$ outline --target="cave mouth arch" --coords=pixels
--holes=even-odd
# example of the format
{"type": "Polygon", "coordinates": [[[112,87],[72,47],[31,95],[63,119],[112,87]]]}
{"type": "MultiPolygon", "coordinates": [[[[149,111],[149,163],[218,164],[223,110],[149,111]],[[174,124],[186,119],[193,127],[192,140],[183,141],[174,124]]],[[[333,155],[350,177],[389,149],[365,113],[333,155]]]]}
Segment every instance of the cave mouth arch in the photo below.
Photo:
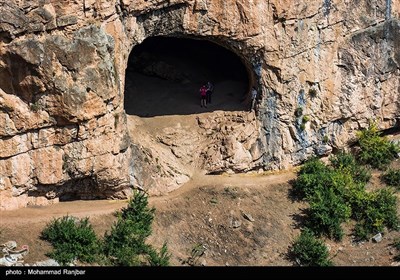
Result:
{"type": "Polygon", "coordinates": [[[140,117],[150,117],[168,115],[183,115],[196,114],[220,110],[227,111],[242,111],[248,109],[248,94],[251,78],[250,72],[238,55],[226,48],[208,40],[177,37],[154,36],[146,38],[142,43],[137,45],[132,49],[128,61],[125,76],[124,105],[125,111],[128,115],[136,115],[140,117]],[[208,81],[212,81],[214,88],[211,103],[205,108],[200,106],[200,99],[199,88],[208,81]]]}

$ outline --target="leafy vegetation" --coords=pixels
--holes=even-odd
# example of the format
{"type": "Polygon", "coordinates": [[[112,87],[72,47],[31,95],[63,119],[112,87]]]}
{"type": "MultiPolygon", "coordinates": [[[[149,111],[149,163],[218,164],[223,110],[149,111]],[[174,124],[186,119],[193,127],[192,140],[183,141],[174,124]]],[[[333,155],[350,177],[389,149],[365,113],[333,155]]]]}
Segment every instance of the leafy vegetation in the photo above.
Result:
{"type": "Polygon", "coordinates": [[[33,112],[37,112],[43,109],[41,105],[37,102],[33,103],[30,104],[30,108],[33,112]]]}
{"type": "Polygon", "coordinates": [[[310,88],[308,92],[310,97],[313,98],[315,98],[317,95],[317,90],[316,89],[312,87],[313,88],[310,88]]]}
{"type": "Polygon", "coordinates": [[[381,232],[385,226],[391,229],[396,229],[398,225],[397,208],[397,204],[396,197],[391,190],[382,189],[369,193],[365,193],[360,202],[360,208],[354,215],[359,221],[356,226],[354,232],[356,237],[361,240],[368,239],[371,234],[375,234],[377,232],[381,232]]]}
{"type": "Polygon", "coordinates": [[[61,264],[64,265],[71,263],[75,259],[90,263],[95,261],[95,257],[98,252],[98,241],[94,231],[87,218],[79,220],[69,216],[65,216],[54,220],[46,226],[46,228],[42,231],[41,238],[50,242],[54,246],[54,251],[49,254],[49,256],[61,264]]]}
{"type": "Polygon", "coordinates": [[[327,175],[330,171],[328,167],[323,164],[319,159],[315,158],[311,158],[302,166],[298,174],[298,176],[293,186],[295,191],[303,198],[310,197],[314,193],[316,189],[320,189],[323,188],[323,182],[327,175]]]}
{"type": "Polygon", "coordinates": [[[303,108],[302,107],[298,107],[296,108],[294,113],[296,117],[298,117],[302,116],[303,112],[303,108]]]}
{"type": "Polygon", "coordinates": [[[385,226],[392,230],[398,226],[398,219],[396,209],[396,197],[392,191],[386,189],[370,192],[365,192],[365,186],[371,177],[369,170],[359,165],[351,154],[343,153],[330,158],[331,166],[326,165],[316,158],[312,158],[303,165],[293,186],[295,191],[310,204],[306,226],[317,235],[323,235],[337,240],[341,240],[343,233],[341,224],[351,218],[355,219],[357,222],[354,232],[358,239],[367,239],[370,235],[383,230],[385,226]]]}
{"type": "Polygon", "coordinates": [[[122,210],[118,216],[118,220],[112,227],[110,233],[106,233],[104,239],[104,253],[108,258],[109,264],[116,265],[131,266],[151,264],[168,264],[169,260],[166,245],[164,245],[160,252],[155,251],[151,246],[145,243],[146,238],[151,234],[151,226],[154,216],[155,208],[149,208],[146,195],[140,192],[137,192],[130,201],[127,207],[122,210]]]}
{"type": "Polygon", "coordinates": [[[382,176],[383,181],[388,185],[397,188],[399,191],[400,189],[400,170],[388,169],[382,176]]]}
{"type": "Polygon", "coordinates": [[[395,157],[400,151],[399,146],[392,143],[385,137],[381,137],[381,134],[378,129],[376,123],[371,122],[369,128],[361,131],[358,134],[358,139],[361,150],[358,156],[360,162],[371,165],[373,168],[377,168],[383,170],[395,157]]]}
{"type": "Polygon", "coordinates": [[[310,205],[309,218],[307,224],[308,227],[318,234],[323,234],[336,240],[341,240],[343,236],[343,231],[340,225],[344,222],[347,221],[351,213],[351,209],[346,203],[343,197],[337,194],[334,189],[329,187],[325,190],[317,190],[309,199],[310,205]]]}
{"type": "Polygon", "coordinates": [[[299,265],[304,266],[331,266],[332,264],[328,258],[329,254],[328,250],[325,244],[320,240],[315,237],[313,232],[306,228],[301,232],[300,236],[296,239],[291,248],[291,252],[294,258],[299,265]]]}
{"type": "Polygon", "coordinates": [[[361,183],[366,184],[371,178],[371,173],[368,169],[361,165],[357,163],[355,157],[349,153],[341,152],[334,156],[329,159],[333,168],[341,172],[346,174],[351,175],[355,183],[361,183]]]}
{"type": "Polygon", "coordinates": [[[145,242],[147,238],[151,233],[151,226],[154,216],[155,209],[148,207],[147,196],[142,192],[136,191],[126,207],[117,213],[117,220],[112,227],[110,232],[107,232],[102,240],[99,240],[95,234],[87,218],[80,220],[67,216],[55,220],[46,227],[42,232],[42,238],[50,242],[55,250],[48,255],[64,265],[69,263],[75,259],[85,262],[91,263],[96,262],[100,264],[111,265],[119,265],[128,266],[141,265],[164,266],[169,264],[170,255],[166,244],[158,251],[145,242]]]}

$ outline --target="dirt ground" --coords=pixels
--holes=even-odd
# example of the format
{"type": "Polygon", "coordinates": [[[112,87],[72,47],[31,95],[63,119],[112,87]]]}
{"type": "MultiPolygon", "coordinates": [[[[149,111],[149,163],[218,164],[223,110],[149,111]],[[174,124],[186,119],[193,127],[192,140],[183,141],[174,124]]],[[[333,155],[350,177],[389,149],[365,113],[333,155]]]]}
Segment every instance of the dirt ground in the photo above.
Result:
{"type": "MultiPolygon", "coordinates": [[[[166,196],[150,197],[149,204],[157,209],[153,225],[153,232],[148,241],[159,249],[164,242],[167,242],[171,256],[171,264],[175,266],[197,265],[196,266],[289,266],[294,265],[287,257],[288,248],[299,233],[299,226],[303,218],[301,211],[307,207],[306,203],[297,201],[292,198],[290,181],[296,177],[293,170],[275,173],[236,175],[197,175],[187,184],[166,196]]],[[[65,202],[43,207],[30,207],[13,211],[0,211],[0,244],[13,239],[20,245],[28,244],[31,249],[24,262],[29,264],[47,259],[45,255],[51,248],[48,243],[39,239],[40,233],[47,223],[57,217],[68,215],[79,217],[89,217],[97,234],[101,236],[110,228],[115,219],[114,212],[126,205],[126,201],[99,200],[101,201],[79,201],[65,202]]],[[[357,243],[352,242],[351,231],[351,223],[345,226],[346,235],[342,242],[337,243],[326,239],[334,265],[342,266],[389,266],[395,264],[393,258],[396,252],[391,245],[394,239],[400,237],[399,232],[392,231],[384,234],[382,242],[378,243],[369,242],[357,243]]]]}

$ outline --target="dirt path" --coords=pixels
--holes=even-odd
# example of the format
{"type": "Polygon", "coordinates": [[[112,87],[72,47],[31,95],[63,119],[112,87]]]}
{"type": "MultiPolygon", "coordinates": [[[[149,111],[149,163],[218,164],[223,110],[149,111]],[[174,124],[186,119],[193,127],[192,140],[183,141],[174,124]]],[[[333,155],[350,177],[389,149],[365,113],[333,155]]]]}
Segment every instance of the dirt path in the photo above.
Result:
{"type": "MultiPolygon", "coordinates": [[[[157,209],[153,230],[155,234],[150,238],[150,242],[158,246],[168,239],[168,244],[174,255],[172,263],[176,265],[182,264],[182,259],[186,256],[187,244],[181,244],[182,232],[189,230],[188,235],[197,235],[197,226],[194,227],[194,233],[191,227],[175,227],[172,231],[170,227],[177,216],[182,216],[184,220],[193,219],[192,214],[208,211],[208,203],[204,203],[204,197],[216,192],[225,196],[236,197],[232,202],[237,202],[241,200],[239,193],[244,192],[255,192],[267,193],[268,189],[261,190],[267,186],[285,183],[296,175],[292,172],[288,171],[274,174],[262,175],[253,174],[241,175],[204,175],[198,174],[189,182],[177,190],[165,196],[149,198],[149,204],[157,209]],[[196,202],[201,204],[182,208],[182,204],[197,196],[196,202]],[[240,200],[234,201],[237,197],[240,200]]],[[[99,200],[95,201],[79,201],[63,202],[47,206],[37,207],[29,207],[17,210],[0,212],[0,244],[10,240],[16,240],[19,245],[26,244],[30,246],[30,253],[25,259],[26,264],[46,259],[45,253],[51,249],[48,243],[40,240],[40,233],[47,223],[56,218],[68,215],[80,218],[89,217],[97,234],[102,235],[110,228],[115,219],[113,213],[126,205],[126,201],[99,200]]],[[[221,203],[222,209],[228,209],[234,205],[229,206],[221,203]]],[[[202,222],[201,214],[199,214],[200,220],[194,223],[202,222]]],[[[251,210],[243,207],[247,211],[251,210]]],[[[237,264],[240,258],[239,254],[237,264]]]]}
{"type": "MultiPolygon", "coordinates": [[[[80,218],[98,216],[112,213],[126,205],[126,200],[81,200],[75,201],[63,202],[47,206],[39,207],[38,206],[23,208],[17,210],[7,211],[0,211],[0,227],[5,226],[12,226],[24,223],[31,223],[46,222],[51,219],[68,215],[80,218]]],[[[157,208],[161,202],[161,204],[176,198],[195,189],[205,186],[209,186],[217,188],[222,188],[231,185],[239,186],[242,188],[248,187],[257,188],[267,183],[272,184],[284,183],[295,178],[295,173],[290,171],[283,172],[262,176],[257,174],[217,175],[206,175],[198,174],[190,181],[178,189],[164,196],[154,197],[149,197],[149,203],[157,208]]]]}
{"type": "Polygon", "coordinates": [[[217,188],[222,188],[232,186],[236,186],[242,188],[259,188],[268,185],[283,184],[296,177],[295,172],[289,170],[284,171],[260,174],[252,173],[248,174],[220,175],[206,175],[199,173],[195,174],[191,180],[180,188],[172,192],[165,196],[155,197],[150,198],[150,203],[154,203],[155,205],[160,202],[167,201],[174,199],[193,190],[206,186],[217,188]]]}
{"type": "Polygon", "coordinates": [[[30,207],[9,211],[0,211],[0,227],[10,226],[10,227],[23,224],[48,222],[49,220],[67,215],[74,216],[80,218],[91,216],[97,216],[111,213],[125,206],[127,201],[115,200],[95,200],[93,201],[76,201],[64,202],[42,207],[30,207]]]}

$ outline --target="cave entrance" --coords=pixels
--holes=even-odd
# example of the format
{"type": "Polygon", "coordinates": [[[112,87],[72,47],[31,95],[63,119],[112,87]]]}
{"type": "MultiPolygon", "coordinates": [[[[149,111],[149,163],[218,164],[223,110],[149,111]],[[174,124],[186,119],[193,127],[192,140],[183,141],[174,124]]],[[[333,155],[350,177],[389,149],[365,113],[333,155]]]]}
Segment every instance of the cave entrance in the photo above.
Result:
{"type": "Polygon", "coordinates": [[[196,114],[220,110],[227,111],[242,111],[248,109],[248,94],[250,75],[242,61],[235,53],[211,41],[183,38],[155,36],[147,38],[140,44],[134,47],[129,57],[126,71],[124,107],[127,114],[142,117],[150,117],[168,115],[181,115],[196,114]],[[212,101],[206,108],[200,107],[200,100],[199,87],[210,80],[214,86],[212,101]]]}

